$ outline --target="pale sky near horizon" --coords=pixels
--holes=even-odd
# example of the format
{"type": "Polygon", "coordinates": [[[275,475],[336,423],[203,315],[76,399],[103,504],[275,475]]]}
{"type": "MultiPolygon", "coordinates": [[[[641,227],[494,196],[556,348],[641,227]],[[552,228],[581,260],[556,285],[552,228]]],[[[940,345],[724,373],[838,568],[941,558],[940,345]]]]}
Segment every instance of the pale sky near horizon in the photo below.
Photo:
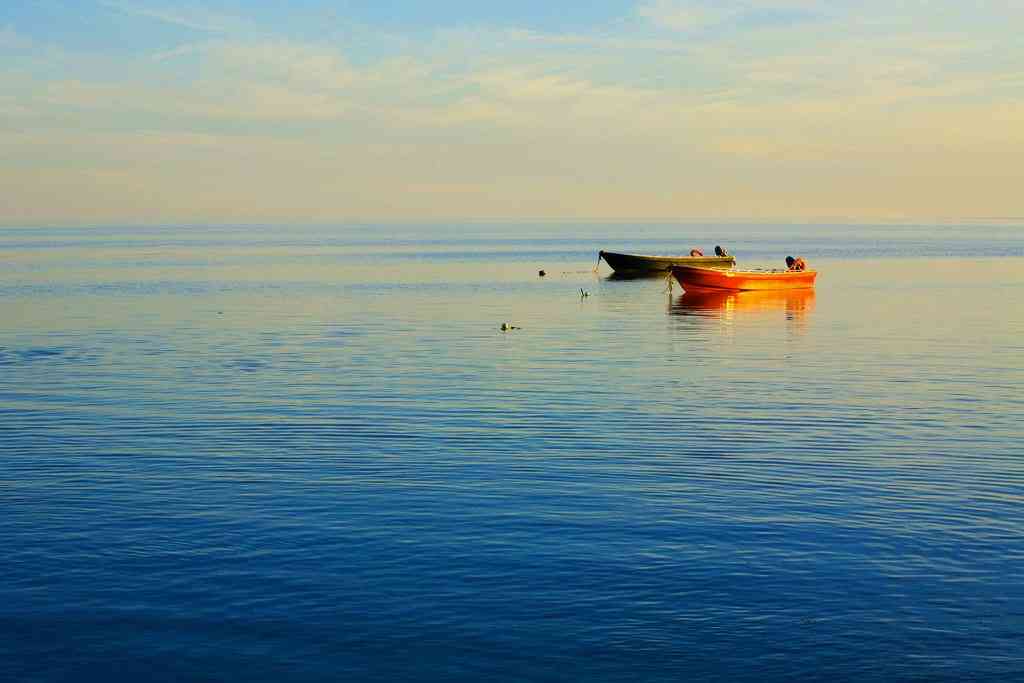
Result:
{"type": "Polygon", "coordinates": [[[594,0],[576,7],[529,0],[492,7],[466,0],[334,1],[7,0],[0,7],[0,226],[105,223],[297,222],[568,219],[572,220],[781,219],[913,220],[1024,216],[1024,138],[1024,3],[1017,0],[860,0],[594,0]]]}

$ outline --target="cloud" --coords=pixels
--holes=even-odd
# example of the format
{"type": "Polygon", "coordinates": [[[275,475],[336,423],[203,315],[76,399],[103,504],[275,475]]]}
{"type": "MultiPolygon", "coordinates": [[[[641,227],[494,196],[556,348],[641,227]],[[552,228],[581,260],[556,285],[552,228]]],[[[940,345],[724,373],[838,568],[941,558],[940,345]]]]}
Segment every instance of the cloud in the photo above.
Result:
{"type": "Polygon", "coordinates": [[[681,32],[695,32],[726,24],[742,28],[756,28],[788,25],[805,21],[818,16],[818,4],[812,0],[721,0],[715,3],[708,0],[650,0],[638,6],[637,14],[658,28],[681,32]]]}
{"type": "Polygon", "coordinates": [[[113,0],[102,0],[101,5],[124,14],[147,18],[158,22],[206,33],[227,33],[240,30],[246,24],[236,17],[212,12],[202,7],[192,5],[164,6],[151,6],[113,0]]]}
{"type": "Polygon", "coordinates": [[[33,47],[33,42],[26,37],[19,34],[11,24],[0,27],[0,50],[21,50],[33,47]]]}
{"type": "Polygon", "coordinates": [[[190,88],[161,87],[115,84],[101,84],[78,81],[60,81],[48,85],[44,98],[45,104],[65,109],[72,108],[107,116],[141,116],[167,118],[229,122],[320,121],[341,118],[351,109],[351,103],[343,97],[328,92],[306,91],[266,82],[209,83],[190,88]]]}
{"type": "Polygon", "coordinates": [[[31,109],[12,97],[8,96],[0,95],[0,114],[11,119],[26,117],[31,116],[31,109]]]}
{"type": "MultiPolygon", "coordinates": [[[[446,217],[760,215],[820,215],[832,209],[875,215],[898,211],[979,212],[985,202],[1002,212],[1014,212],[1016,190],[1003,189],[1024,149],[1022,53],[1008,28],[962,33],[930,15],[869,13],[860,21],[824,16],[812,29],[784,13],[816,12],[814,3],[747,0],[714,5],[653,0],[628,22],[569,33],[509,28],[448,28],[372,43],[373,51],[356,51],[365,41],[304,40],[271,31],[227,36],[196,16],[163,16],[159,20],[203,29],[208,35],[137,60],[67,54],[47,66],[44,51],[34,50],[40,64],[0,70],[0,113],[17,118],[18,137],[0,132],[0,182],[28,213],[49,195],[68,198],[63,211],[110,221],[130,214],[186,220],[243,220],[446,217]],[[757,24],[758,12],[778,12],[781,24],[757,24]]],[[[9,27],[0,30],[0,46],[23,40],[9,27]]]]}
{"type": "Polygon", "coordinates": [[[340,52],[326,47],[285,41],[259,42],[225,42],[211,46],[207,51],[207,56],[223,68],[243,71],[269,78],[328,89],[343,88],[352,84],[356,77],[356,72],[340,52]]]}
{"type": "Polygon", "coordinates": [[[702,29],[722,22],[736,15],[739,10],[725,6],[702,6],[691,3],[685,4],[671,0],[655,0],[642,5],[638,9],[638,14],[658,27],[676,31],[682,31],[687,32],[702,29]]]}

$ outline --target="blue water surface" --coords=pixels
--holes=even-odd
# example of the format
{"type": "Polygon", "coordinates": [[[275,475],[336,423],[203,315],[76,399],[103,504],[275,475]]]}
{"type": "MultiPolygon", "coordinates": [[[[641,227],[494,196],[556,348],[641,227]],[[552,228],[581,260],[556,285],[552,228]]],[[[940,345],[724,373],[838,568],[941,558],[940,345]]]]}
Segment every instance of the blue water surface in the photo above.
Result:
{"type": "Polygon", "coordinates": [[[969,225],[544,224],[21,228],[0,231],[0,680],[495,681],[1007,681],[1024,675],[1024,226],[980,221],[969,225]],[[725,244],[747,266],[778,266],[786,254],[802,255],[821,272],[813,293],[696,297],[661,278],[617,279],[604,263],[594,272],[598,250],[675,253],[725,244]]]}

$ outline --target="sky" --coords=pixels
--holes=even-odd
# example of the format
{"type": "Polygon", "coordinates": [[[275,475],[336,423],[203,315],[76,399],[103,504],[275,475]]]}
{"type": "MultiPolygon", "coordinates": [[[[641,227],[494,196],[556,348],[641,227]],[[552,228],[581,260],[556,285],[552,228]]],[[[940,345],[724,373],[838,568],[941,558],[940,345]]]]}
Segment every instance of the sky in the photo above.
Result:
{"type": "Polygon", "coordinates": [[[460,220],[926,220],[1024,217],[1024,3],[1017,0],[596,0],[572,5],[533,0],[496,4],[465,0],[292,0],[181,0],[4,0],[0,5],[0,225],[402,222],[460,220]]]}

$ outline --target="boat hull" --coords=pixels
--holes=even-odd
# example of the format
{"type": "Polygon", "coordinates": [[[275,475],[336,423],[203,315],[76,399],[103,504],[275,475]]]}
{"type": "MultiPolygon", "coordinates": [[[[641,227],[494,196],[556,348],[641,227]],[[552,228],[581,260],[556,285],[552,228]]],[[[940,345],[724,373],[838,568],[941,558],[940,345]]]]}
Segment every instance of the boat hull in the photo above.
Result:
{"type": "Polygon", "coordinates": [[[666,256],[627,254],[604,251],[599,251],[599,258],[604,259],[609,266],[618,273],[666,272],[676,265],[695,265],[725,268],[735,265],[735,257],[731,256],[720,257],[716,256],[666,256]]]}
{"type": "Polygon", "coordinates": [[[789,290],[813,288],[817,274],[815,270],[793,271],[772,271],[764,272],[727,270],[687,265],[678,265],[671,268],[672,275],[686,291],[752,291],[789,290]]]}

